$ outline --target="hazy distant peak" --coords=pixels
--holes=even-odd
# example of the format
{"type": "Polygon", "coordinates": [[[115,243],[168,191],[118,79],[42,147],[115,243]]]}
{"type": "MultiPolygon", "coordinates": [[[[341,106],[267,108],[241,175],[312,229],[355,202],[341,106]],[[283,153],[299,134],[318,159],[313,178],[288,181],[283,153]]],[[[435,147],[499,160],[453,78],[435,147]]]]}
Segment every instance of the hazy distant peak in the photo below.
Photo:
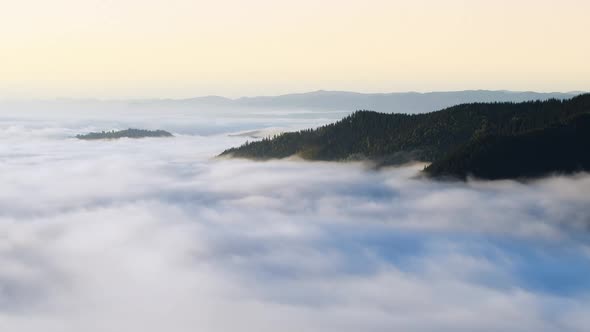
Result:
{"type": "MultiPolygon", "coordinates": [[[[418,113],[431,112],[459,104],[479,102],[520,102],[534,100],[561,99],[568,99],[582,93],[576,92],[561,93],[557,92],[548,93],[527,91],[489,90],[476,90],[429,92],[364,93],[344,91],[317,90],[309,92],[286,94],[275,96],[263,96],[243,97],[234,99],[213,95],[182,99],[147,99],[125,100],[59,99],[40,101],[21,101],[18,108],[48,108],[52,106],[77,109],[85,108],[92,109],[102,109],[106,105],[110,108],[136,108],[140,107],[159,108],[180,108],[188,110],[224,108],[234,109],[243,107],[264,109],[338,111],[353,111],[363,109],[389,113],[418,113]]],[[[13,107],[14,102],[4,101],[1,105],[13,107]]]]}
{"type": "Polygon", "coordinates": [[[233,101],[236,106],[309,109],[353,111],[360,109],[368,109],[382,112],[405,113],[420,113],[433,111],[452,106],[457,104],[479,102],[520,102],[533,100],[568,99],[580,93],[555,93],[523,92],[500,90],[474,90],[439,92],[423,92],[362,93],[342,91],[316,90],[311,92],[288,94],[276,96],[244,97],[233,101]]]}

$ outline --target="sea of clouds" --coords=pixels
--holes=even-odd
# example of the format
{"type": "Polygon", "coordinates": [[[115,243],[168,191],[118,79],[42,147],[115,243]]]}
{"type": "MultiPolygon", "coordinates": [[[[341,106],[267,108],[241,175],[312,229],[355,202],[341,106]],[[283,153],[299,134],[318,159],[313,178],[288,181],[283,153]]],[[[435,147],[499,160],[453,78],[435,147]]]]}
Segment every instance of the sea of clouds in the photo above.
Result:
{"type": "Polygon", "coordinates": [[[220,113],[203,111],[70,112],[17,111],[8,107],[0,111],[0,330],[21,332],[128,331],[269,331],[587,331],[590,321],[590,175],[555,176],[529,183],[470,181],[466,183],[432,182],[418,176],[423,164],[377,171],[361,163],[339,164],[290,160],[263,162],[212,158],[226,148],[242,143],[249,138],[232,134],[262,129],[293,129],[320,125],[341,117],[341,113],[229,111],[220,113]],[[171,130],[175,138],[105,141],[79,141],[72,136],[92,130],[122,129],[128,127],[171,130]]]}

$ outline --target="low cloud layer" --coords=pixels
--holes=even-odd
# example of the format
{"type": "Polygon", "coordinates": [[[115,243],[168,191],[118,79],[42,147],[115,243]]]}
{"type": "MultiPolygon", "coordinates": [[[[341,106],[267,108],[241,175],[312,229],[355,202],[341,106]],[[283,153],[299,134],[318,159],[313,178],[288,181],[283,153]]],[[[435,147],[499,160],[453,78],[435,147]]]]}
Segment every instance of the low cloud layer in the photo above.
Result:
{"type": "MultiPolygon", "coordinates": [[[[422,165],[374,171],[361,164],[308,163],[292,161],[258,162],[210,159],[217,153],[246,139],[223,134],[181,135],[174,138],[88,142],[67,138],[87,126],[59,121],[40,123],[3,118],[0,127],[0,184],[0,330],[5,331],[298,331],[585,331],[590,324],[590,251],[588,233],[590,218],[590,176],[584,174],[568,177],[553,177],[527,184],[508,181],[456,183],[433,182],[415,177],[422,165]]],[[[290,121],[283,119],[266,123],[269,127],[290,121]]]]}

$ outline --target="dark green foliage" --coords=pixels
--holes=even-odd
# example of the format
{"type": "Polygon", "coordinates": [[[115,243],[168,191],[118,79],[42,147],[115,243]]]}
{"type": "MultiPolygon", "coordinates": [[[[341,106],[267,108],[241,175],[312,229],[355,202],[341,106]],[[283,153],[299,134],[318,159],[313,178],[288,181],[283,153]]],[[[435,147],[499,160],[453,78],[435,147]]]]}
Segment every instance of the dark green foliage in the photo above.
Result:
{"type": "Polygon", "coordinates": [[[563,123],[558,123],[543,129],[539,129],[516,135],[502,136],[492,135],[479,138],[465,145],[456,151],[430,165],[425,170],[428,174],[438,177],[454,177],[464,179],[470,175],[480,178],[491,179],[524,178],[536,177],[555,172],[562,173],[570,173],[590,170],[590,114],[582,114],[574,117],[563,123]]]}
{"type": "Polygon", "coordinates": [[[432,162],[441,158],[472,140],[493,135],[499,136],[516,135],[562,122],[576,114],[590,111],[590,95],[582,95],[566,101],[560,100],[536,101],[520,103],[477,103],[460,105],[432,113],[410,115],[406,114],[386,114],[367,111],[358,111],[338,122],[318,128],[283,134],[254,142],[249,142],[237,148],[228,149],[221,154],[236,157],[258,159],[284,158],[295,154],[305,159],[333,161],[368,159],[383,164],[390,164],[413,160],[432,162]]]}
{"type": "Polygon", "coordinates": [[[110,131],[94,132],[82,135],[77,135],[76,138],[86,140],[110,139],[129,138],[159,137],[170,137],[174,135],[166,131],[162,130],[151,130],[135,129],[129,128],[129,129],[117,131],[110,131]]]}

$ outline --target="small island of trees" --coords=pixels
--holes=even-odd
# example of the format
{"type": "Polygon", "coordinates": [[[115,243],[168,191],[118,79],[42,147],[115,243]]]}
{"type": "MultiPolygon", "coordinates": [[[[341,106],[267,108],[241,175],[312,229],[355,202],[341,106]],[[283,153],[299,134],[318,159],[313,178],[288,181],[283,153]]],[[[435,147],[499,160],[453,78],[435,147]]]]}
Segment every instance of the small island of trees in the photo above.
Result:
{"type": "Polygon", "coordinates": [[[173,135],[169,132],[162,130],[152,130],[136,129],[131,128],[117,131],[113,130],[109,131],[93,132],[90,133],[77,135],[76,138],[84,140],[116,139],[123,138],[135,138],[158,137],[172,137],[173,135]]]}

